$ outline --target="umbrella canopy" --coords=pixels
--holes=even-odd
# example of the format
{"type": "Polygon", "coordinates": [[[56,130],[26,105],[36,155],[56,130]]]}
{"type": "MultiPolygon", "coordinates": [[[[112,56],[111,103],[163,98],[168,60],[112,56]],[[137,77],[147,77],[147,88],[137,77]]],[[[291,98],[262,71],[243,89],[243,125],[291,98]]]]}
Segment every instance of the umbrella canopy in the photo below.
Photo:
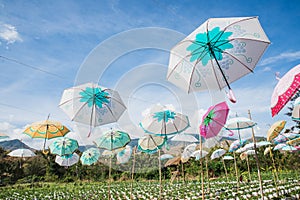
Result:
{"type": "Polygon", "coordinates": [[[208,152],[203,150],[202,149],[202,153],[201,150],[197,150],[195,151],[191,154],[191,157],[195,157],[195,160],[198,160],[207,156],[208,154],[208,152]]]}
{"type": "Polygon", "coordinates": [[[277,150],[292,151],[294,151],[298,149],[294,147],[283,143],[280,144],[276,145],[273,149],[273,151],[277,150]]]}
{"type": "Polygon", "coordinates": [[[10,136],[5,135],[7,134],[1,133],[0,134],[0,139],[10,138],[8,137],[10,136]]]}
{"type": "Polygon", "coordinates": [[[88,149],[82,153],[81,158],[80,156],[80,160],[82,164],[83,165],[91,165],[97,162],[100,156],[100,152],[99,149],[95,148],[90,148],[88,149]]]}
{"type": "Polygon", "coordinates": [[[126,109],[126,107],[121,98],[118,92],[111,89],[105,88],[96,84],[92,83],[87,83],[82,85],[77,86],[67,89],[64,91],[59,105],[62,110],[70,117],[72,121],[80,122],[81,123],[90,125],[92,127],[98,126],[115,122],[118,120],[126,109]]]}
{"type": "Polygon", "coordinates": [[[158,104],[151,107],[149,112],[139,125],[141,126],[143,130],[147,133],[152,134],[163,136],[172,135],[180,133],[184,131],[188,128],[190,127],[189,121],[187,116],[170,110],[163,106],[158,104]]]}
{"type": "Polygon", "coordinates": [[[267,141],[271,141],[280,134],[280,132],[284,129],[286,122],[285,120],[280,120],[282,121],[278,121],[273,124],[270,128],[267,133],[267,141]]]}
{"type": "Polygon", "coordinates": [[[22,149],[17,149],[12,151],[8,154],[6,154],[12,157],[22,157],[20,158],[31,157],[36,156],[36,154],[32,151],[30,149],[26,149],[20,148],[22,149]]]}
{"type": "Polygon", "coordinates": [[[79,146],[77,140],[72,139],[70,138],[64,137],[60,137],[55,139],[54,140],[49,146],[51,154],[55,154],[61,156],[69,154],[72,154],[79,146]]]}
{"type": "Polygon", "coordinates": [[[275,87],[271,98],[271,109],[272,117],[273,117],[278,114],[281,110],[300,88],[300,65],[297,65],[286,73],[279,81],[275,87]]]}
{"type": "Polygon", "coordinates": [[[238,149],[234,152],[238,153],[242,153],[248,150],[247,149],[246,147],[242,147],[238,149]]]}
{"type": "Polygon", "coordinates": [[[229,110],[228,105],[227,106],[226,102],[223,102],[210,107],[209,107],[207,111],[202,118],[202,122],[200,126],[200,135],[204,137],[205,138],[210,138],[214,137],[219,134],[220,131],[223,127],[226,122],[229,110]]]}
{"type": "Polygon", "coordinates": [[[96,139],[96,141],[95,142],[98,148],[106,149],[111,151],[125,146],[131,141],[130,136],[125,132],[117,130],[112,130],[105,132],[100,138],[96,139]]]}
{"type": "Polygon", "coordinates": [[[272,149],[272,147],[267,147],[264,151],[264,155],[268,154],[272,149]]]}
{"type": "Polygon", "coordinates": [[[123,150],[117,153],[117,159],[118,163],[123,164],[128,162],[132,154],[132,150],[133,151],[131,146],[127,145],[123,150]]]}
{"type": "Polygon", "coordinates": [[[257,142],[256,145],[258,148],[265,146],[271,145],[271,143],[267,141],[259,141],[261,142],[257,142]]]}
{"type": "Polygon", "coordinates": [[[244,117],[234,117],[236,118],[232,118],[228,120],[225,126],[227,129],[232,130],[238,130],[250,128],[255,126],[257,124],[248,118],[244,117]]]}
{"type": "Polygon", "coordinates": [[[246,153],[248,155],[254,155],[255,154],[255,150],[247,150],[246,153]]]}
{"type": "Polygon", "coordinates": [[[174,84],[188,92],[209,90],[214,89],[221,89],[226,86],[230,89],[229,84],[235,81],[249,73],[253,72],[254,68],[270,42],[261,27],[257,17],[238,17],[236,18],[213,18],[209,19],[183,40],[176,45],[171,51],[168,70],[167,79],[174,84]]]}
{"type": "Polygon", "coordinates": [[[286,144],[295,146],[300,144],[300,137],[297,138],[292,140],[287,141],[286,144]]]}
{"type": "Polygon", "coordinates": [[[233,160],[235,158],[231,156],[225,156],[224,155],[223,160],[233,160]]]}
{"type": "Polygon", "coordinates": [[[110,156],[115,157],[113,156],[124,150],[126,148],[124,147],[116,149],[115,149],[111,151],[109,150],[104,150],[101,155],[104,156],[110,156]]]}
{"type": "Polygon", "coordinates": [[[198,142],[198,139],[190,134],[184,133],[180,133],[176,135],[170,139],[171,141],[186,142],[198,142]]]}
{"type": "Polygon", "coordinates": [[[211,155],[211,160],[218,158],[222,156],[226,153],[226,150],[222,149],[218,149],[214,151],[211,155]]]}
{"type": "Polygon", "coordinates": [[[55,162],[61,166],[63,166],[67,167],[71,166],[75,164],[79,161],[79,155],[75,153],[72,154],[59,156],[58,154],[57,157],[56,155],[55,162]]]}
{"type": "Polygon", "coordinates": [[[66,135],[70,130],[59,122],[55,121],[45,120],[46,121],[42,121],[33,123],[29,126],[22,132],[27,135],[28,135],[33,138],[41,138],[50,139],[58,137],[62,137],[66,135]]]}
{"type": "Polygon", "coordinates": [[[192,153],[196,150],[197,144],[193,143],[194,144],[191,144],[185,147],[181,156],[182,162],[187,162],[190,157],[191,157],[192,153]]]}
{"type": "Polygon", "coordinates": [[[163,136],[148,135],[144,137],[143,137],[138,140],[138,150],[149,154],[152,154],[156,152],[163,147],[163,146],[167,140],[167,138],[163,136]]]}
{"type": "Polygon", "coordinates": [[[171,159],[175,157],[169,154],[164,154],[160,156],[160,160],[162,160],[171,159]]]}
{"type": "Polygon", "coordinates": [[[300,120],[300,97],[299,97],[294,101],[294,105],[292,113],[292,119],[298,121],[300,120]]]}
{"type": "Polygon", "coordinates": [[[245,160],[247,158],[248,154],[245,152],[244,152],[240,154],[240,158],[241,160],[245,160]]]}
{"type": "Polygon", "coordinates": [[[276,144],[284,143],[286,142],[297,138],[300,137],[300,135],[299,134],[291,133],[282,133],[284,134],[280,134],[275,138],[273,139],[273,143],[276,144]]]}
{"type": "Polygon", "coordinates": [[[237,150],[244,145],[247,141],[248,140],[237,140],[235,141],[230,145],[229,152],[232,152],[237,150]]]}

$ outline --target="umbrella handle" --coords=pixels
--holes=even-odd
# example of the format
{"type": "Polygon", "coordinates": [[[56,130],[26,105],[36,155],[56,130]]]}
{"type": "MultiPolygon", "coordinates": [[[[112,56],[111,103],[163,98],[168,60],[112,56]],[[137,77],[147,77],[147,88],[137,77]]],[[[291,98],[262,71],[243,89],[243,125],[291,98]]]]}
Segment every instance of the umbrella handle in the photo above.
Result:
{"type": "Polygon", "coordinates": [[[232,90],[231,88],[227,94],[228,99],[233,103],[236,103],[236,99],[233,91],[232,90]]]}

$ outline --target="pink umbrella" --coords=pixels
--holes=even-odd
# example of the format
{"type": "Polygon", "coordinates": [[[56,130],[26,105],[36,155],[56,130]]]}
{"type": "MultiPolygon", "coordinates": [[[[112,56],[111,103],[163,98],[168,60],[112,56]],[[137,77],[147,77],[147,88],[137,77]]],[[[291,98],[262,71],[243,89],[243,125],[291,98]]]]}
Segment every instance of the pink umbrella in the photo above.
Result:
{"type": "Polygon", "coordinates": [[[272,117],[273,117],[279,113],[280,111],[287,103],[293,96],[298,90],[300,87],[300,65],[297,65],[297,66],[288,71],[279,81],[276,86],[273,92],[271,100],[271,105],[272,117]]]}
{"type": "Polygon", "coordinates": [[[207,139],[207,138],[211,138],[214,137],[219,134],[220,130],[224,127],[224,125],[226,122],[229,110],[228,105],[225,103],[227,102],[223,102],[210,107],[209,108],[208,110],[202,118],[202,122],[200,126],[200,135],[207,139]]]}

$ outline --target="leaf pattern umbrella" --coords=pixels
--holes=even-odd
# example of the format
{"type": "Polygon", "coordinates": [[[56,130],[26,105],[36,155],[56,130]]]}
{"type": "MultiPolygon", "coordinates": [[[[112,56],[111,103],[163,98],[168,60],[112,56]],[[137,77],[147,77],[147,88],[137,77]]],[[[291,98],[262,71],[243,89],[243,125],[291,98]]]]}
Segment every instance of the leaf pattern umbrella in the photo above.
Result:
{"type": "Polygon", "coordinates": [[[88,149],[82,153],[81,158],[80,156],[80,160],[82,164],[83,165],[91,165],[97,162],[100,156],[100,152],[99,149],[95,148],[90,148],[88,149]]]}
{"type": "Polygon", "coordinates": [[[95,140],[95,144],[96,144],[98,148],[100,148],[112,151],[113,150],[121,148],[126,146],[131,140],[129,135],[128,134],[128,133],[118,130],[111,130],[106,132],[101,136],[101,137],[95,140]]]}
{"type": "Polygon", "coordinates": [[[133,150],[131,146],[127,145],[123,150],[117,153],[117,160],[119,164],[124,164],[128,162],[132,154],[133,150]]]}
{"type": "MultiPolygon", "coordinates": [[[[118,92],[111,89],[105,88],[93,83],[87,83],[82,85],[77,86],[67,89],[64,91],[59,105],[62,110],[70,117],[72,121],[80,122],[81,123],[90,125],[90,127],[93,127],[111,123],[116,122],[121,116],[126,109],[126,107],[121,98],[118,92]]],[[[89,134],[90,136],[91,130],[89,134]]]]}
{"type": "Polygon", "coordinates": [[[222,102],[213,106],[209,107],[207,111],[202,118],[202,122],[200,126],[200,135],[207,139],[207,138],[211,138],[214,137],[219,134],[221,130],[226,122],[229,111],[228,104],[227,106],[226,102],[222,102]]]}
{"type": "Polygon", "coordinates": [[[139,125],[146,133],[158,135],[163,136],[167,136],[176,134],[180,133],[184,131],[188,128],[190,127],[189,120],[187,116],[180,113],[175,113],[177,112],[172,111],[161,105],[158,104],[151,107],[149,112],[142,121],[139,125]]]}
{"type": "MultiPolygon", "coordinates": [[[[188,36],[180,42],[171,50],[167,78],[172,83],[188,92],[221,89],[227,86],[231,93],[230,83],[234,82],[247,74],[252,72],[260,58],[270,43],[259,22],[257,17],[239,17],[235,18],[213,18],[209,19],[188,36]]],[[[234,102],[233,93],[229,98],[234,102]]]]}
{"type": "Polygon", "coordinates": [[[50,151],[53,155],[54,154],[61,156],[69,154],[72,154],[79,146],[77,140],[71,139],[72,138],[62,137],[58,137],[60,138],[55,138],[53,142],[49,145],[50,151]]]}

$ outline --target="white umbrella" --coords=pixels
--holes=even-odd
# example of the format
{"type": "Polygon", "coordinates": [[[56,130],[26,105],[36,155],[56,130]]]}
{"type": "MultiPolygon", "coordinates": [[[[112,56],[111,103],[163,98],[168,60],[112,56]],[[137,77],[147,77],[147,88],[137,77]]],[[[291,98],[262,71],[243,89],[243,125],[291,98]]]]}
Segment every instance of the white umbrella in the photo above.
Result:
{"type": "Polygon", "coordinates": [[[198,142],[198,139],[190,134],[185,133],[181,133],[176,135],[169,140],[173,141],[186,142],[194,143],[192,142],[198,142]]]}
{"type": "Polygon", "coordinates": [[[28,149],[20,148],[22,149],[18,149],[14,150],[8,154],[9,156],[14,157],[22,157],[20,158],[31,157],[36,156],[36,154],[34,152],[29,149],[28,149]]]}
{"type": "Polygon", "coordinates": [[[92,83],[86,83],[86,84],[75,86],[64,91],[59,105],[62,110],[70,117],[72,121],[80,122],[81,123],[90,125],[92,127],[98,126],[115,122],[118,120],[126,109],[126,107],[121,98],[118,92],[111,89],[105,88],[96,84],[92,83]]]}
{"type": "Polygon", "coordinates": [[[226,150],[222,149],[218,149],[214,151],[211,155],[211,160],[218,158],[222,156],[226,153],[226,150]]]}
{"type": "Polygon", "coordinates": [[[72,154],[60,156],[58,154],[55,159],[55,162],[61,166],[63,166],[67,167],[71,166],[75,164],[79,161],[79,155],[75,153],[72,154]]]}
{"type": "Polygon", "coordinates": [[[194,144],[191,144],[185,147],[181,156],[182,161],[183,163],[187,162],[190,157],[191,157],[192,153],[196,150],[197,144],[193,143],[194,144]]]}
{"type": "Polygon", "coordinates": [[[232,160],[235,159],[231,156],[225,156],[224,155],[223,160],[232,160]]]}
{"type": "Polygon", "coordinates": [[[191,155],[191,157],[195,157],[195,160],[198,160],[207,156],[208,154],[208,152],[203,150],[202,151],[201,153],[201,150],[196,150],[198,151],[194,151],[191,155]],[[202,154],[202,157],[201,155],[202,154]]]}

